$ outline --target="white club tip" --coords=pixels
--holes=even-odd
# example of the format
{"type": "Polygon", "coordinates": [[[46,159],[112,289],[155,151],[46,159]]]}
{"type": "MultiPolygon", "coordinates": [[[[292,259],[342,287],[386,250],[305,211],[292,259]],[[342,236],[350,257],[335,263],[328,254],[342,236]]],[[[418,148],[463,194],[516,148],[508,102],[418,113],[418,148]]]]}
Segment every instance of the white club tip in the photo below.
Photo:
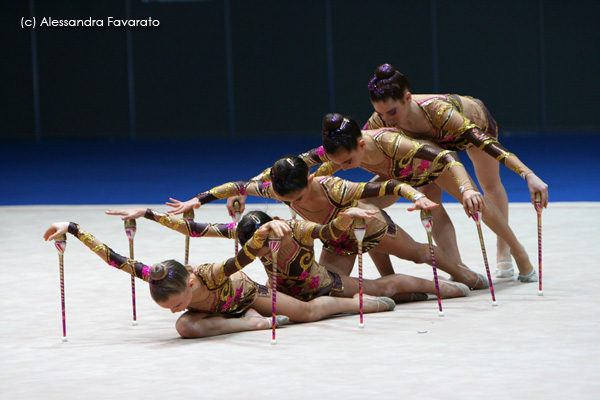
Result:
{"type": "Polygon", "coordinates": [[[498,306],[498,302],[496,301],[492,301],[492,305],[494,306],[498,306]]]}
{"type": "Polygon", "coordinates": [[[442,311],[440,311],[439,314],[440,318],[441,317],[445,316],[444,312],[442,311]]]}
{"type": "Polygon", "coordinates": [[[67,337],[63,337],[62,340],[62,342],[68,342],[68,338],[67,337]]]}
{"type": "Polygon", "coordinates": [[[538,296],[543,296],[543,290],[539,290],[541,291],[538,291],[538,296]]]}
{"type": "Polygon", "coordinates": [[[276,339],[272,339],[271,341],[271,345],[276,345],[277,344],[277,340],[276,339]]]}
{"type": "Polygon", "coordinates": [[[133,321],[132,324],[133,326],[137,326],[138,324],[138,322],[137,321],[133,321]]]}
{"type": "Polygon", "coordinates": [[[362,328],[366,327],[365,326],[365,324],[363,323],[359,323],[359,327],[362,328]]]}

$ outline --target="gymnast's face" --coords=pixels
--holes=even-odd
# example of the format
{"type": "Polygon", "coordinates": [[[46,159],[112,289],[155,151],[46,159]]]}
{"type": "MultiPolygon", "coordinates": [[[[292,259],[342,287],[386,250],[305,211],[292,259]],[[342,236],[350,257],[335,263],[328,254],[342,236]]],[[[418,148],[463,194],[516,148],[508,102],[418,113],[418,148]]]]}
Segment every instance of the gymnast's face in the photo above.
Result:
{"type": "Polygon", "coordinates": [[[327,156],[333,163],[338,165],[344,170],[360,167],[363,160],[366,148],[366,143],[364,139],[359,139],[358,144],[356,149],[348,151],[341,149],[335,154],[327,153],[327,156]]]}
{"type": "Polygon", "coordinates": [[[186,310],[192,300],[192,291],[194,284],[194,280],[190,278],[187,285],[185,290],[179,293],[171,295],[166,301],[162,302],[157,302],[158,305],[163,308],[170,309],[172,313],[180,312],[186,310]]]}
{"type": "Polygon", "coordinates": [[[313,180],[313,176],[309,174],[308,178],[308,182],[307,186],[294,192],[289,193],[283,196],[278,194],[277,195],[280,200],[284,202],[296,204],[301,204],[305,202],[311,197],[311,184],[313,180]]]}
{"type": "Polygon", "coordinates": [[[410,92],[407,92],[404,99],[400,100],[399,99],[389,98],[383,101],[371,102],[376,112],[384,121],[387,126],[392,127],[401,127],[402,122],[406,119],[408,113],[410,101],[411,99],[410,92]]]}

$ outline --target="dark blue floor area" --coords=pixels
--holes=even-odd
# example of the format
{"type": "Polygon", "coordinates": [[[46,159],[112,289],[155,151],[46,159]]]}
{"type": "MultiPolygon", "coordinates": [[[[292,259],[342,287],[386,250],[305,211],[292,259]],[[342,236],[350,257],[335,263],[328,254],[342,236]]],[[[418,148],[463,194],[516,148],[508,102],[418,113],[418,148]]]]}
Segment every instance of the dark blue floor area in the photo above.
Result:
{"type": "MultiPolygon", "coordinates": [[[[90,140],[50,141],[42,143],[5,142],[0,144],[0,205],[71,204],[150,204],[164,203],[170,197],[186,200],[201,192],[228,181],[250,179],[284,155],[300,153],[320,145],[319,137],[303,137],[267,139],[209,140],[203,139],[117,140],[90,140]]],[[[564,134],[500,136],[502,144],[516,154],[544,180],[550,185],[550,201],[600,201],[600,172],[593,169],[599,162],[600,134],[564,134]]],[[[530,201],[526,183],[512,171],[502,166],[501,175],[511,202],[530,201]]],[[[340,173],[339,176],[356,181],[366,181],[372,176],[365,171],[356,169],[340,173]]],[[[470,173],[474,176],[468,155],[461,153],[461,158],[470,173]]],[[[249,198],[248,202],[261,203],[265,199],[249,198]]]]}

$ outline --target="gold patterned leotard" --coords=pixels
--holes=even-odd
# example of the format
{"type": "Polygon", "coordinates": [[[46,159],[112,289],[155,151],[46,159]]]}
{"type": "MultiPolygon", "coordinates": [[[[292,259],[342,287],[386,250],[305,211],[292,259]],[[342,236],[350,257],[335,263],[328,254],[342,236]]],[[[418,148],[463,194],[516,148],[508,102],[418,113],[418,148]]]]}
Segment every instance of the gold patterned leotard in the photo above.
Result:
{"type": "MultiPolygon", "coordinates": [[[[281,247],[278,254],[278,264],[274,274],[272,257],[268,254],[260,259],[269,278],[271,288],[276,274],[279,291],[303,301],[308,301],[316,297],[330,294],[331,290],[338,291],[344,290],[341,278],[336,273],[328,271],[316,262],[314,251],[314,239],[338,240],[341,235],[349,229],[350,225],[344,227],[341,216],[327,225],[320,225],[309,221],[297,220],[286,221],[291,229],[291,235],[283,238],[281,247]]],[[[207,224],[199,222],[190,222],[168,214],[149,209],[145,212],[145,217],[186,235],[197,236],[234,238],[237,224],[207,224]]]]}
{"type": "MultiPolygon", "coordinates": [[[[293,203],[286,203],[306,220],[324,225],[332,221],[344,210],[350,207],[358,207],[371,210],[379,210],[379,214],[370,219],[367,226],[363,246],[365,252],[376,246],[384,235],[394,236],[396,232],[396,225],[384,211],[371,204],[366,204],[357,200],[366,198],[390,195],[402,196],[413,201],[415,194],[414,189],[403,183],[396,181],[357,183],[348,181],[332,176],[325,177],[318,177],[318,195],[323,195],[326,199],[328,204],[326,208],[319,210],[309,210],[293,203]]],[[[254,180],[248,182],[240,181],[227,183],[200,194],[196,196],[201,204],[238,195],[250,195],[268,198],[278,199],[270,183],[254,180]]],[[[349,231],[336,240],[322,240],[324,244],[324,249],[340,254],[351,255],[358,253],[358,243],[354,235],[353,231],[349,231]]]]}
{"type": "MultiPolygon", "coordinates": [[[[292,220],[286,221],[291,229],[291,235],[284,237],[278,255],[278,263],[276,267],[277,281],[277,290],[304,301],[324,295],[331,294],[331,291],[343,291],[343,282],[338,274],[329,271],[318,263],[315,259],[314,246],[314,239],[320,239],[326,241],[332,241],[339,240],[342,235],[350,229],[351,225],[346,226],[342,225],[342,216],[325,225],[317,224],[313,222],[300,220],[292,220]]],[[[275,280],[273,269],[273,260],[271,256],[265,256],[260,259],[263,264],[271,282],[275,280]]]]}
{"type": "Polygon", "coordinates": [[[157,211],[148,208],[144,216],[145,218],[159,223],[164,226],[183,234],[192,237],[206,237],[236,239],[236,223],[223,224],[211,223],[206,223],[191,221],[186,220],[188,219],[176,217],[170,214],[157,211]]]}
{"type": "MultiPolygon", "coordinates": [[[[512,170],[523,177],[531,171],[518,158],[499,143],[497,139],[498,133],[498,127],[496,122],[481,100],[468,96],[454,95],[413,95],[413,99],[418,105],[431,127],[430,132],[412,132],[405,129],[401,129],[405,134],[415,139],[422,139],[431,140],[444,149],[459,151],[475,146],[487,153],[512,170]]],[[[388,127],[381,116],[374,112],[363,129],[378,129],[388,127]]]]}
{"type": "MultiPolygon", "coordinates": [[[[240,270],[254,259],[252,254],[257,252],[249,246],[244,251],[240,251],[236,257],[220,263],[206,264],[195,267],[187,267],[191,273],[201,281],[210,292],[210,296],[200,301],[194,292],[188,310],[197,311],[208,313],[217,313],[236,314],[241,313],[248,309],[259,295],[267,295],[267,289],[253,281],[240,270]]],[[[131,275],[148,282],[150,281],[150,267],[138,261],[120,255],[89,233],[80,228],[76,223],[70,222],[68,231],[112,267],[122,270],[131,275]]],[[[258,237],[253,243],[262,243],[266,239],[258,237]]]]}
{"type": "MultiPolygon", "coordinates": [[[[432,182],[447,169],[452,174],[455,182],[462,191],[473,188],[470,178],[455,152],[448,150],[444,150],[426,143],[415,141],[393,127],[369,131],[363,131],[363,139],[372,141],[376,149],[385,159],[377,165],[372,165],[362,162],[360,168],[373,173],[384,179],[391,179],[400,181],[414,187],[425,185],[432,182]]],[[[326,155],[322,145],[320,147],[304,153],[300,156],[306,162],[309,167],[322,164],[314,174],[316,176],[328,176],[338,171],[342,167],[332,163],[326,155]]],[[[270,167],[252,180],[263,181],[270,180],[270,167]]]]}

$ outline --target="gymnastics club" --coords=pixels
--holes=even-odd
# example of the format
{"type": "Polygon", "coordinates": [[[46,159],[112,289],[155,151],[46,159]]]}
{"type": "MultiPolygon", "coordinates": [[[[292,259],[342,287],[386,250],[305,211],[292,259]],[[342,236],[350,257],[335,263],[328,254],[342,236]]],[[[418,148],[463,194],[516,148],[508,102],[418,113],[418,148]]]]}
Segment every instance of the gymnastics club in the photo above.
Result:
{"type": "Polygon", "coordinates": [[[359,327],[364,329],[363,310],[363,249],[362,245],[365,235],[366,228],[366,224],[364,219],[361,218],[356,220],[354,227],[354,234],[358,242],[358,256],[359,278],[359,306],[360,320],[359,327]]]}
{"type": "Polygon", "coordinates": [[[472,214],[473,220],[476,222],[483,257],[486,270],[492,298],[492,305],[497,307],[498,303],[496,300],[495,296],[492,280],[489,267],[488,259],[481,227],[481,214],[478,210],[475,214],[472,214]]]}
{"type": "Polygon", "coordinates": [[[541,197],[540,193],[535,193],[535,209],[537,213],[538,235],[538,259],[539,281],[539,288],[538,295],[543,297],[542,282],[542,224],[541,217],[543,209],[541,205],[541,197]]]}
{"type": "Polygon", "coordinates": [[[444,316],[444,312],[442,308],[437,271],[435,260],[433,244],[432,239],[432,232],[433,218],[432,214],[430,210],[421,210],[421,221],[427,233],[428,237],[429,246],[432,263],[434,278],[438,303],[440,317],[444,316]]]}
{"type": "MultiPolygon", "coordinates": [[[[239,201],[236,200],[233,205],[235,210],[234,219],[233,217],[235,224],[239,223],[241,216],[240,210],[241,206],[239,202],[239,201]]],[[[235,239],[235,253],[237,256],[239,243],[238,240],[237,234],[236,232],[235,239]]]]}
{"type": "MultiPolygon", "coordinates": [[[[189,257],[189,249],[190,239],[189,235],[186,235],[185,246],[185,257],[184,262],[185,260],[185,265],[188,265],[189,257]]],[[[183,213],[183,217],[186,221],[190,222],[193,221],[194,217],[194,210],[192,207],[191,209],[183,213]]]]}
{"type": "MultiPolygon", "coordinates": [[[[136,223],[135,219],[124,220],[124,229],[129,241],[130,259],[134,261],[134,239],[136,231],[136,223]]],[[[135,283],[135,278],[132,274],[131,278],[132,298],[133,320],[132,325],[138,325],[136,314],[136,306],[135,283]]]]}
{"type": "Polygon", "coordinates": [[[64,280],[64,263],[63,258],[66,247],[66,243],[67,239],[65,234],[62,234],[54,239],[56,250],[57,248],[59,259],[60,280],[61,294],[62,316],[63,337],[62,338],[63,343],[68,341],[66,334],[66,320],[65,303],[64,280]]]}
{"type": "Polygon", "coordinates": [[[276,237],[274,233],[270,231],[269,236],[269,245],[272,255],[273,262],[272,263],[273,282],[272,289],[272,337],[271,344],[273,345],[277,344],[276,335],[276,304],[277,282],[277,258],[281,245],[281,237],[276,237]]]}

